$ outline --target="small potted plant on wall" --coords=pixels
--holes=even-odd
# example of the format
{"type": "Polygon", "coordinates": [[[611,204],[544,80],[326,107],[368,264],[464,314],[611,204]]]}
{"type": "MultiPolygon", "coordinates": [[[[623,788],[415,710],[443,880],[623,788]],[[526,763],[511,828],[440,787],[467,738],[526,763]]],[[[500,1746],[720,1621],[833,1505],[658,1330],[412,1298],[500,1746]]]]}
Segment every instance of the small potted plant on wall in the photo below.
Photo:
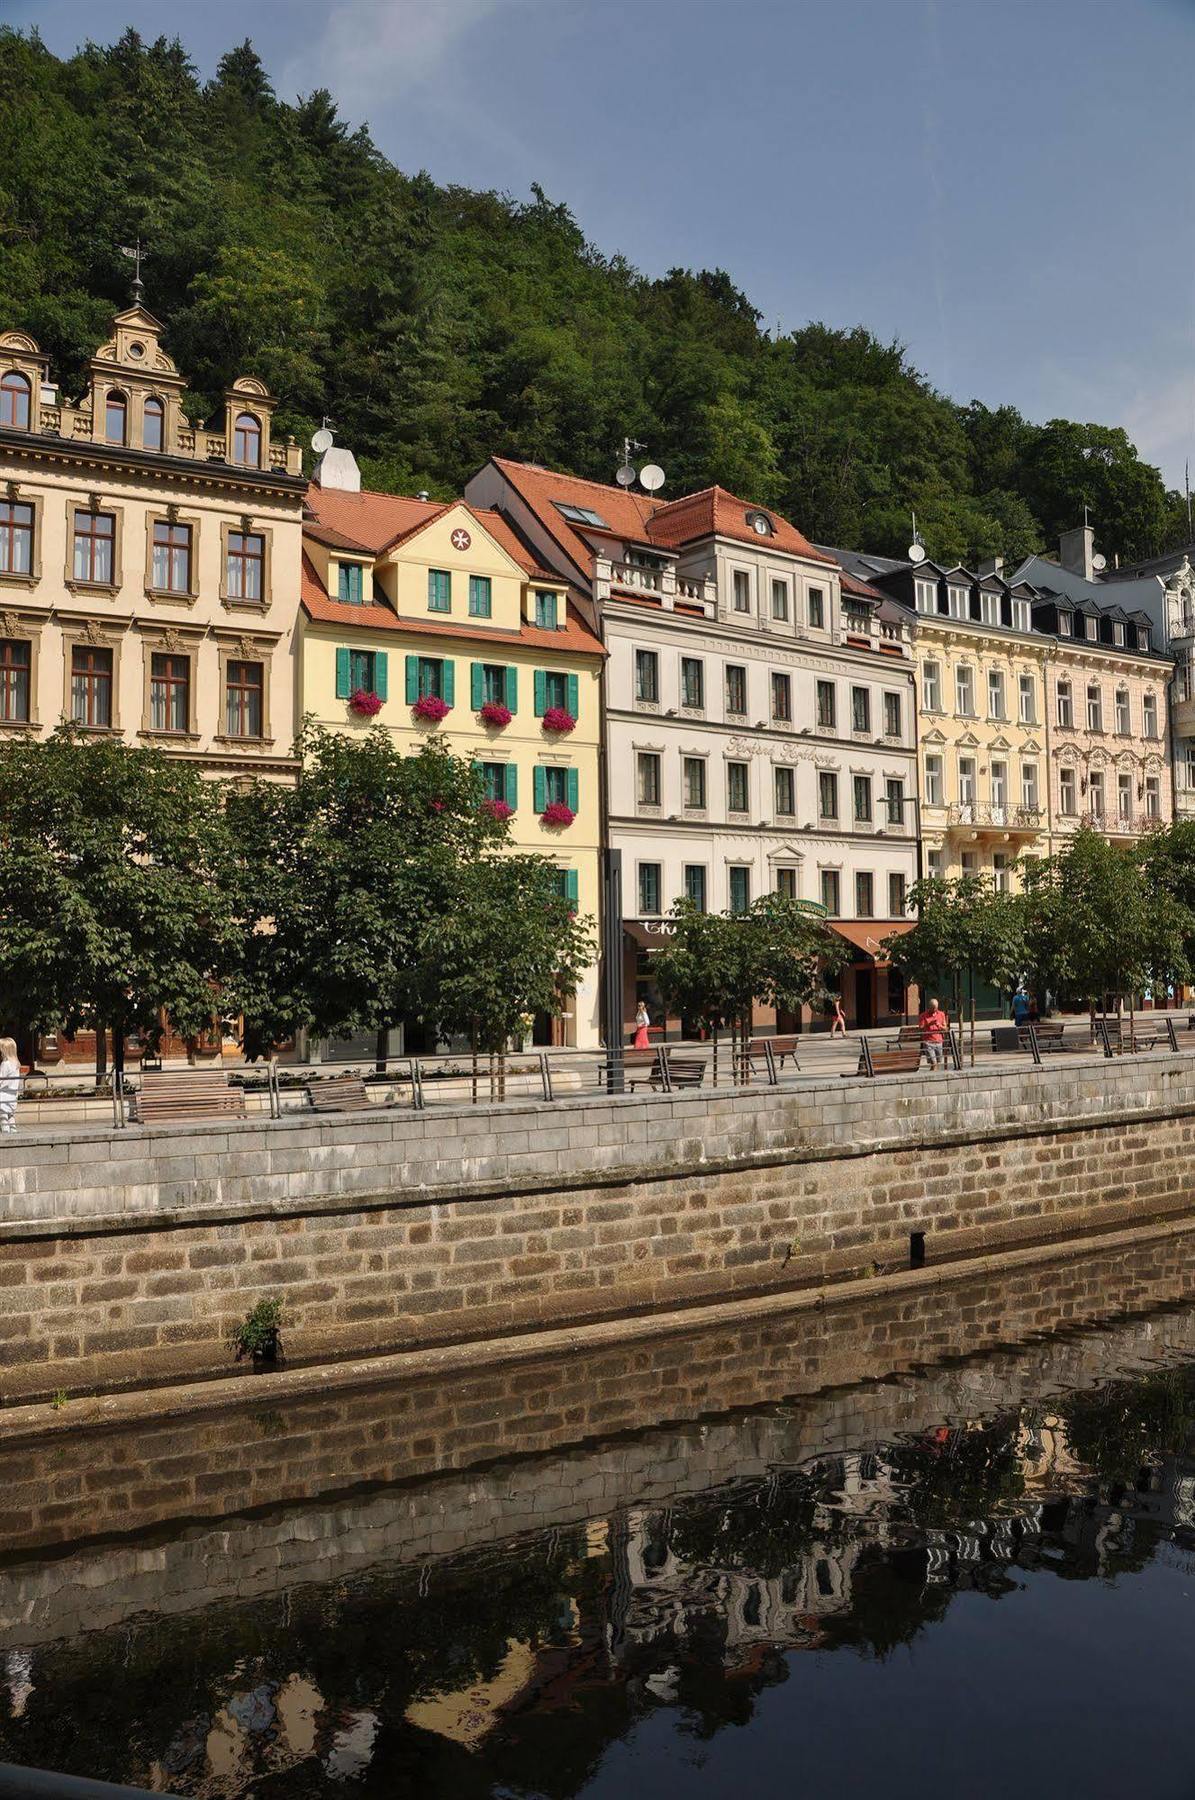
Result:
{"type": "Polygon", "coordinates": [[[271,1297],[260,1300],[231,1334],[238,1362],[249,1356],[256,1367],[276,1363],[282,1349],[281,1322],[283,1303],[280,1298],[271,1297]]]}

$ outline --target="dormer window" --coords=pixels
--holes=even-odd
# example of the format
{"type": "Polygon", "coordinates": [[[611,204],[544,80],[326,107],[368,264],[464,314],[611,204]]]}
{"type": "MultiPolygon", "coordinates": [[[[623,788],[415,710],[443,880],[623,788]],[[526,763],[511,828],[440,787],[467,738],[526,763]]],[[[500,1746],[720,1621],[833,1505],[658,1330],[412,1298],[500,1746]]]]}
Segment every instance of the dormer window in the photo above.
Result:
{"type": "Polygon", "coordinates": [[[949,617],[956,619],[965,619],[969,617],[968,592],[966,588],[953,585],[948,585],[949,617]]]}
{"type": "Polygon", "coordinates": [[[762,537],[772,536],[774,532],[774,528],[770,519],[766,514],[760,511],[750,511],[745,514],[746,522],[753,532],[762,537]]]}
{"type": "Polygon", "coordinates": [[[256,415],[245,412],[237,416],[234,431],[234,462],[241,466],[258,468],[261,462],[261,424],[256,415]]]}
{"type": "Polygon", "coordinates": [[[143,445],[146,450],[160,452],[164,447],[164,433],[165,409],[163,400],[152,397],[145,402],[143,413],[143,445]]]}
{"type": "Polygon", "coordinates": [[[31,383],[28,377],[19,371],[9,370],[0,381],[0,426],[26,430],[30,428],[31,406],[31,383]]]}
{"type": "Polygon", "coordinates": [[[1115,645],[1124,645],[1126,640],[1124,623],[1115,622],[1113,626],[1113,633],[1115,645]]]}
{"type": "Polygon", "coordinates": [[[338,587],[338,597],[341,603],[353,605],[363,605],[363,570],[362,565],[343,562],[339,563],[338,587]]]}
{"type": "Polygon", "coordinates": [[[534,595],[534,621],[537,628],[548,630],[558,630],[558,597],[555,593],[537,590],[534,595]]]}
{"type": "Polygon", "coordinates": [[[928,615],[937,614],[937,588],[936,583],[926,580],[916,580],[915,585],[915,597],[916,611],[921,614],[928,615]]]}
{"type": "Polygon", "coordinates": [[[1015,630],[1027,632],[1031,629],[1031,618],[1030,603],[1023,599],[1016,599],[1011,602],[1011,616],[1012,626],[1015,630]]]}
{"type": "Polygon", "coordinates": [[[1071,636],[1071,622],[1070,615],[1064,612],[1059,614],[1058,619],[1058,632],[1060,636],[1071,636]]]}
{"type": "Polygon", "coordinates": [[[126,397],[120,392],[113,391],[108,393],[105,404],[105,439],[108,444],[125,445],[127,441],[127,414],[128,410],[126,397]]]}

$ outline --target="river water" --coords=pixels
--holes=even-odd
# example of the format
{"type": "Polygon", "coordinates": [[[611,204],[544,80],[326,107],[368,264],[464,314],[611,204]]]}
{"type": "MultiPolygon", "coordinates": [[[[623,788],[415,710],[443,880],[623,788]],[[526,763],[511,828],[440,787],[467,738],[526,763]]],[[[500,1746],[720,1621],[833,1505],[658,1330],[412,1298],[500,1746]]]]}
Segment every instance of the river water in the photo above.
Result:
{"type": "Polygon", "coordinates": [[[811,1796],[881,1790],[885,1796],[1191,1796],[1195,1781],[1187,1705],[1195,1668],[1195,1275],[1195,1242],[1167,1243],[969,1284],[653,1346],[528,1368],[475,1401],[458,1376],[415,1392],[376,1388],[336,1407],[259,1408],[190,1428],[59,1442],[38,1465],[44,1489],[81,1498],[46,1508],[44,1543],[15,1548],[0,1565],[0,1759],[122,1780],[177,1794],[287,1800],[318,1796],[457,1797],[811,1796]],[[219,1499],[218,1477],[239,1460],[281,1498],[238,1510],[219,1499]],[[127,1528],[97,1530],[96,1495],[118,1490],[127,1528]],[[176,1503],[183,1429],[201,1476],[176,1503]],[[437,1404],[450,1400],[453,1435],[432,1442],[437,1404]],[[598,1397],[584,1418],[571,1395],[598,1397]],[[411,1475],[419,1454],[439,1465],[411,1475]]]}

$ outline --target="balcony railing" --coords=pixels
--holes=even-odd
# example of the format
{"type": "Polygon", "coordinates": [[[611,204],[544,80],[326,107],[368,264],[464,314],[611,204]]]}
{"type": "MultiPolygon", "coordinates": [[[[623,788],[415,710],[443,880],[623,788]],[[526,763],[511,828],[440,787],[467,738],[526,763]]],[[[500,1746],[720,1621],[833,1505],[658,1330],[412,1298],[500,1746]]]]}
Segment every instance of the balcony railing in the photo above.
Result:
{"type": "Polygon", "coordinates": [[[977,803],[956,803],[946,808],[949,824],[992,829],[1017,830],[1031,832],[1039,830],[1043,824],[1044,812],[1040,807],[1014,806],[1003,804],[981,805],[977,803]]]}

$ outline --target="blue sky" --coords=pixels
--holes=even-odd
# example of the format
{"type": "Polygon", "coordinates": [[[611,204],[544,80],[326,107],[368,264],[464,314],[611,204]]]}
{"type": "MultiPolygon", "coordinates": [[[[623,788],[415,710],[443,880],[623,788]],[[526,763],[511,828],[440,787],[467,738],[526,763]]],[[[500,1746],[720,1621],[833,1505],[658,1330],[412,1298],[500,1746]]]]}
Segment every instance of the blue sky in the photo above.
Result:
{"type": "Polygon", "coordinates": [[[403,169],[525,197],[533,180],[570,206],[592,241],[654,274],[676,265],[725,267],[772,324],[790,329],[813,317],[901,339],[933,383],[958,398],[1013,403],[1033,419],[1060,415],[1121,425],[1176,486],[1195,447],[1195,168],[1187,116],[1195,43],[1195,0],[635,0],[204,0],[0,0],[0,18],[38,26],[51,48],[66,53],[86,36],[105,41],[131,22],[148,35],[179,32],[204,74],[227,46],[251,35],[284,98],[324,84],[403,169]]]}

